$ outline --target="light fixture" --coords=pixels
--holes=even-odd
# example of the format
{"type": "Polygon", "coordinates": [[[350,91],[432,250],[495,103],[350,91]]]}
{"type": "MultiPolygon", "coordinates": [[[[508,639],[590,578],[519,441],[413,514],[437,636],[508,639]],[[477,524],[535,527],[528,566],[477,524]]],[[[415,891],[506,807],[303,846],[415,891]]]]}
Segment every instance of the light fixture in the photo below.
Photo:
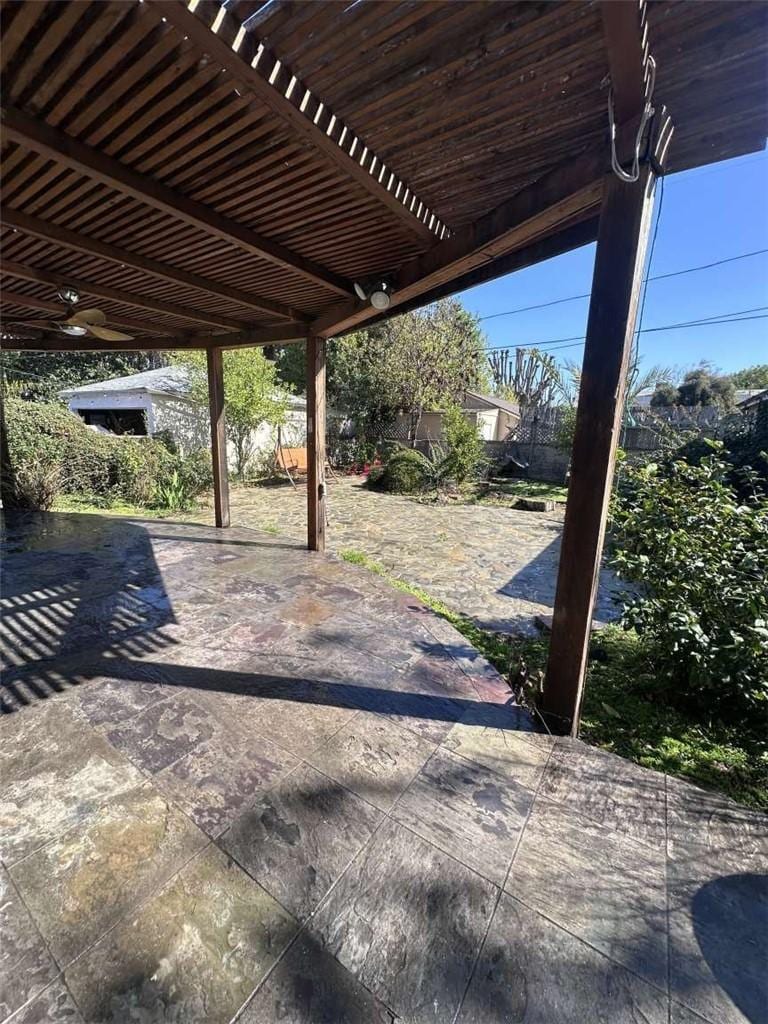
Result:
{"type": "Polygon", "coordinates": [[[57,294],[61,301],[68,305],[74,305],[78,302],[80,297],[79,293],[74,287],[63,285],[58,289],[57,294]]]}
{"type": "Polygon", "coordinates": [[[391,303],[392,291],[392,286],[386,279],[380,278],[368,283],[353,282],[355,292],[362,302],[369,301],[374,308],[382,311],[388,309],[391,303]]]}
{"type": "Polygon", "coordinates": [[[73,336],[81,336],[87,334],[87,329],[83,326],[74,324],[62,323],[58,325],[58,329],[65,334],[73,336]]]}

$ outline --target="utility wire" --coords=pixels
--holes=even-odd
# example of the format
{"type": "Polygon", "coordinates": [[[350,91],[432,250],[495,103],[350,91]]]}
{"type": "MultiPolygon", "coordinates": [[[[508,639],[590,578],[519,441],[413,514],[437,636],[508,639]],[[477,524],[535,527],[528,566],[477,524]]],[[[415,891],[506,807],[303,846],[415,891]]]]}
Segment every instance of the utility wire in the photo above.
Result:
{"type": "MultiPolygon", "coordinates": [[[[768,319],[768,314],[756,315],[742,315],[756,313],[768,307],[756,307],[752,309],[721,314],[715,316],[684,322],[641,329],[638,333],[649,333],[662,331],[684,329],[696,326],[703,326],[741,322],[747,320],[768,319]]],[[[492,351],[508,349],[530,349],[534,348],[544,350],[578,346],[569,343],[582,343],[586,340],[586,336],[582,335],[522,345],[505,345],[489,346],[485,351],[492,351]]]]}
{"type": "MultiPolygon", "coordinates": [[[[645,283],[684,275],[768,253],[768,247],[705,264],[687,268],[678,271],[646,277],[645,283]]],[[[545,308],[590,297],[590,292],[545,302],[479,317],[478,320],[483,321],[524,312],[545,308]]]]}

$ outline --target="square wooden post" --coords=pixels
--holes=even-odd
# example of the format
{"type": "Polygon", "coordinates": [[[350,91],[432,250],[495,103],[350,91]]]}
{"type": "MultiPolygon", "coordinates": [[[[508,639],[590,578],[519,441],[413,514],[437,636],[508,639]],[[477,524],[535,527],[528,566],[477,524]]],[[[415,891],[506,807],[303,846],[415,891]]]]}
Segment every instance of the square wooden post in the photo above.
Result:
{"type": "Polygon", "coordinates": [[[308,549],[314,551],[325,551],[326,516],[325,479],[324,471],[326,452],[325,442],[326,434],[326,343],[324,338],[310,336],[306,343],[307,400],[307,437],[308,459],[307,488],[308,514],[308,549]]]}
{"type": "Polygon", "coordinates": [[[626,183],[612,174],[606,179],[600,220],[571,463],[571,471],[560,558],[549,655],[541,706],[552,731],[577,735],[593,613],[624,402],[627,371],[634,333],[652,215],[656,175],[648,162],[641,166],[638,182],[626,183]]]}
{"type": "Polygon", "coordinates": [[[222,348],[208,348],[207,355],[208,389],[211,429],[211,444],[214,492],[215,525],[219,528],[229,527],[230,523],[230,515],[227,458],[227,448],[224,403],[223,355],[222,348]]]}

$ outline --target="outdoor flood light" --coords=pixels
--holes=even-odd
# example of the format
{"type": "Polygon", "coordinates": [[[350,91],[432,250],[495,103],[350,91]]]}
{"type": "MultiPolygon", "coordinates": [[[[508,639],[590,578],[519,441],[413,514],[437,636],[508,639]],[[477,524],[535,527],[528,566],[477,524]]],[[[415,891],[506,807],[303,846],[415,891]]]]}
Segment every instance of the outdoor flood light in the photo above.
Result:
{"type": "Polygon", "coordinates": [[[390,283],[383,279],[377,279],[371,284],[367,286],[358,282],[354,282],[354,290],[358,297],[364,302],[369,301],[374,308],[378,310],[386,310],[391,304],[392,287],[390,283]]]}

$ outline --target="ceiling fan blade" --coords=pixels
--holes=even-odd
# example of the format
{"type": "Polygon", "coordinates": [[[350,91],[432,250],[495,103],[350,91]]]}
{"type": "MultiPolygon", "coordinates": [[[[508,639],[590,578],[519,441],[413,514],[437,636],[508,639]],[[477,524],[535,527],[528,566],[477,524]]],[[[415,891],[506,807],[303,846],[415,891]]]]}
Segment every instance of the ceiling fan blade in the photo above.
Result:
{"type": "Polygon", "coordinates": [[[118,342],[132,340],[134,336],[89,322],[85,325],[91,335],[101,340],[118,342]]]}
{"type": "Polygon", "coordinates": [[[101,310],[97,308],[86,308],[75,312],[66,322],[69,324],[77,326],[88,326],[91,324],[101,325],[105,323],[107,318],[105,313],[101,310]]]}

